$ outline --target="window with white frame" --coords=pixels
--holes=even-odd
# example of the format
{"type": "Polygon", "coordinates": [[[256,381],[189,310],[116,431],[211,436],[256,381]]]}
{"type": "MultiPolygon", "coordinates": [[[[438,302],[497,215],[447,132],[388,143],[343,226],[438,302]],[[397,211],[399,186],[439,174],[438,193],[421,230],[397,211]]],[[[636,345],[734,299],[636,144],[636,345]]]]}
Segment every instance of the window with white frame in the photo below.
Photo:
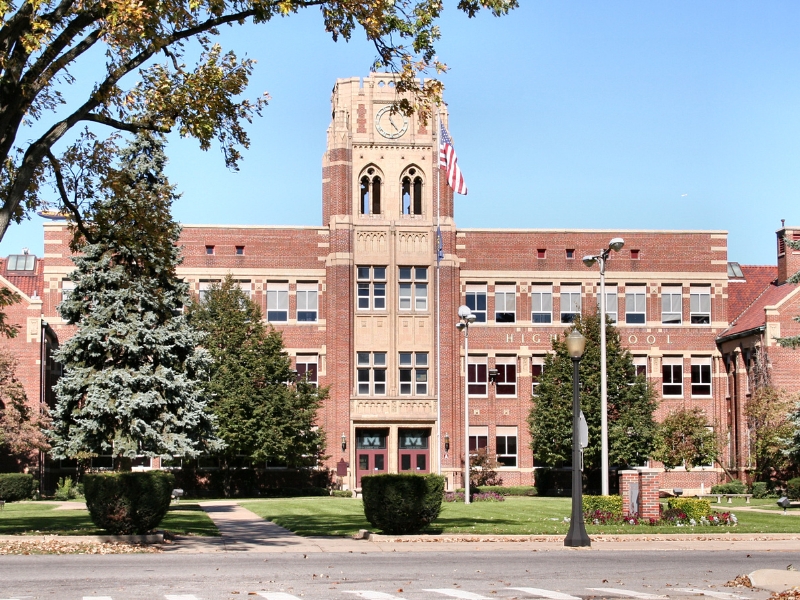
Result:
{"type": "Polygon", "coordinates": [[[495,390],[497,396],[515,397],[517,394],[517,356],[497,356],[495,362],[495,367],[498,372],[495,382],[495,390]]]}
{"type": "Polygon", "coordinates": [[[386,395],[386,352],[357,352],[357,391],[358,395],[376,395],[381,396],[386,395]]]}
{"type": "Polygon", "coordinates": [[[532,395],[537,395],[538,386],[540,382],[540,378],[543,373],[545,360],[545,356],[533,356],[531,359],[531,375],[532,395]]]}
{"type": "Polygon", "coordinates": [[[703,397],[711,396],[711,357],[691,357],[691,395],[694,397],[698,396],[703,397]]]}
{"type": "Polygon", "coordinates": [[[315,388],[318,386],[318,354],[298,354],[296,358],[295,367],[299,381],[304,379],[315,388]]]}
{"type": "Polygon", "coordinates": [[[531,319],[532,323],[539,323],[548,324],[552,322],[552,287],[549,283],[545,285],[531,285],[531,302],[532,310],[531,319]]]}
{"type": "Polygon", "coordinates": [[[9,255],[7,261],[6,267],[8,271],[35,271],[36,256],[31,254],[23,254],[21,255],[9,255]]]}
{"type": "Polygon", "coordinates": [[[358,310],[378,310],[382,311],[386,309],[386,266],[357,266],[357,306],[358,310]]]}
{"type": "Polygon", "coordinates": [[[496,426],[496,447],[497,455],[496,459],[501,467],[517,467],[517,427],[496,426]]]}
{"type": "Polygon", "coordinates": [[[74,281],[68,280],[62,280],[62,301],[66,301],[69,297],[75,288],[75,284],[74,281]]]}
{"type": "Polygon", "coordinates": [[[487,357],[470,355],[468,361],[468,393],[472,396],[488,396],[488,374],[487,357]]]}
{"type": "Polygon", "coordinates": [[[662,357],[662,396],[667,397],[683,397],[683,357],[662,357]]]}
{"type": "Polygon", "coordinates": [[[318,319],[318,284],[315,282],[297,282],[297,322],[316,322],[318,319]]]}
{"type": "Polygon", "coordinates": [[[402,311],[419,311],[423,312],[428,310],[428,267],[399,267],[399,309],[402,311]]]}
{"type": "Polygon", "coordinates": [[[486,450],[488,447],[488,426],[469,426],[469,449],[471,453],[476,453],[481,449],[486,450]]]}
{"type": "Polygon", "coordinates": [[[560,303],[561,323],[572,323],[581,313],[581,285],[562,285],[560,289],[560,303]]]}
{"type": "Polygon", "coordinates": [[[711,302],[711,289],[709,285],[692,285],[690,288],[690,324],[710,324],[711,302]]]}
{"type": "Polygon", "coordinates": [[[249,298],[251,298],[252,292],[252,282],[249,280],[237,280],[237,285],[245,295],[249,298]]]}
{"type": "Polygon", "coordinates": [[[682,323],[682,285],[664,285],[661,292],[662,314],[662,324],[676,324],[678,325],[682,323]]]}
{"type": "Polygon", "coordinates": [[[626,311],[625,322],[628,324],[646,324],[646,285],[626,285],[625,292],[625,303],[626,311]]]}
{"type": "MultiPolygon", "coordinates": [[[[698,468],[712,468],[715,466],[714,461],[713,454],[707,463],[703,464],[693,465],[698,468]]],[[[706,430],[710,432],[713,437],[714,431],[714,426],[706,426],[706,430]]]]}
{"type": "Polygon", "coordinates": [[[647,377],[647,356],[634,356],[632,360],[633,360],[634,372],[635,376],[642,376],[647,377]]]}
{"type": "Polygon", "coordinates": [[[486,284],[467,284],[466,289],[466,304],[471,310],[476,317],[476,322],[485,323],[487,319],[486,311],[487,309],[487,289],[486,284]]]}
{"type": "Polygon", "coordinates": [[[289,300],[288,302],[289,287],[288,282],[267,282],[267,322],[288,322],[288,314],[289,300]]]}
{"type": "Polygon", "coordinates": [[[495,321],[498,323],[515,323],[516,319],[516,288],[515,284],[495,284],[495,321]]]}
{"type": "Polygon", "coordinates": [[[407,395],[428,396],[428,353],[424,352],[408,353],[401,352],[399,355],[399,386],[401,395],[407,395]]]}
{"type": "MultiPolygon", "coordinates": [[[[606,284],[605,289],[606,296],[605,307],[606,315],[608,316],[612,323],[617,323],[618,317],[618,290],[616,284],[606,284]]],[[[598,312],[600,309],[600,292],[598,288],[597,299],[598,312]]]]}
{"type": "Polygon", "coordinates": [[[219,285],[219,280],[199,280],[199,298],[200,302],[205,301],[207,295],[210,290],[215,284],[219,285]]]}

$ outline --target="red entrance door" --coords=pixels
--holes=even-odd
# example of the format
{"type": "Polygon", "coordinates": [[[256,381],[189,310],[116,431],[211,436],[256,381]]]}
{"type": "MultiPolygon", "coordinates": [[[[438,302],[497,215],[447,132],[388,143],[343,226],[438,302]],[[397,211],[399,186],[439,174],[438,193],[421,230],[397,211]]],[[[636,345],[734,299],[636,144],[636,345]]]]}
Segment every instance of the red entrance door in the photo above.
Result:
{"type": "Polygon", "coordinates": [[[356,457],[357,461],[356,470],[356,487],[361,488],[361,480],[362,476],[385,473],[387,469],[388,456],[387,451],[387,444],[388,430],[363,430],[359,429],[356,434],[356,457]]]}
{"type": "Polygon", "coordinates": [[[429,444],[430,430],[400,430],[399,431],[399,472],[426,473],[430,472],[430,455],[429,444]]]}

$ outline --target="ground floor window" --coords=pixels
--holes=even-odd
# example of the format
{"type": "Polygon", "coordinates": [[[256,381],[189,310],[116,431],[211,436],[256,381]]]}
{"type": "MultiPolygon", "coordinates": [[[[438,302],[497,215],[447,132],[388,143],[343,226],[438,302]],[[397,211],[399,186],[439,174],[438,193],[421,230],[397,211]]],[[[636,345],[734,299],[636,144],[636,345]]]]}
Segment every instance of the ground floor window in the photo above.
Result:
{"type": "Polygon", "coordinates": [[[517,427],[498,426],[496,429],[496,440],[497,462],[504,467],[517,467],[517,446],[517,427]]]}

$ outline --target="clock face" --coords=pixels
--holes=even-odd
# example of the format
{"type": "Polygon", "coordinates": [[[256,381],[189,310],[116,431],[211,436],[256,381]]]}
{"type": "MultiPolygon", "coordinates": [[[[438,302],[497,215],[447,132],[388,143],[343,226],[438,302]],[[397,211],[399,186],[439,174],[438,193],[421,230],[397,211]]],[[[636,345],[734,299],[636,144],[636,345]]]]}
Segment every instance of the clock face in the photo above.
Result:
{"type": "Polygon", "coordinates": [[[386,106],[379,111],[375,118],[375,125],[379,134],[388,139],[396,139],[401,137],[407,131],[409,123],[407,117],[399,112],[391,113],[391,106],[386,106]]]}

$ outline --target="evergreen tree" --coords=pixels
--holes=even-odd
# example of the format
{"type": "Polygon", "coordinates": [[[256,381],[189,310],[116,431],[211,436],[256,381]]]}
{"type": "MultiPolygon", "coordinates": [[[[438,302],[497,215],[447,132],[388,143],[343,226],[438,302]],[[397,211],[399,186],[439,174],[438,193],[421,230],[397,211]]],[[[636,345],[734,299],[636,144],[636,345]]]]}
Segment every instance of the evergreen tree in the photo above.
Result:
{"type": "MultiPolygon", "coordinates": [[[[580,403],[589,429],[589,444],[584,453],[584,467],[586,471],[599,469],[601,465],[600,358],[600,320],[596,313],[578,319],[564,335],[553,340],[553,354],[547,354],[529,418],[535,464],[542,466],[560,467],[572,465],[572,429],[573,365],[566,348],[565,337],[573,328],[579,330],[586,338],[586,348],[580,364],[580,403]]],[[[611,465],[639,465],[650,456],[655,430],[653,414],[656,407],[655,394],[643,375],[637,377],[630,353],[622,347],[618,331],[611,323],[607,323],[607,372],[609,461],[611,465]]]]}
{"type": "Polygon", "coordinates": [[[316,388],[304,379],[296,381],[289,357],[285,352],[281,333],[264,325],[260,307],[243,292],[230,275],[221,284],[213,284],[200,302],[193,305],[190,313],[191,323],[206,334],[204,345],[213,358],[209,380],[205,384],[206,394],[217,420],[220,438],[227,444],[220,454],[224,467],[229,467],[237,457],[243,456],[254,462],[268,461],[293,467],[316,465],[324,448],[324,433],[315,426],[317,412],[328,391],[316,388]]]}
{"type": "Polygon", "coordinates": [[[127,148],[123,149],[120,168],[107,170],[91,210],[91,220],[75,225],[72,247],[80,253],[73,258],[77,269],[70,275],[75,289],[58,308],[64,320],[77,326],[76,334],[60,347],[55,357],[66,369],[56,387],[57,399],[50,436],[54,458],[107,454],[115,455],[117,468],[124,468],[134,456],[192,456],[220,445],[213,431],[213,416],[206,411],[200,380],[206,378],[209,361],[207,352],[199,348],[203,337],[191,327],[181,309],[189,301],[188,286],[176,277],[176,267],[180,262],[177,244],[180,228],[171,218],[170,207],[176,197],[163,172],[166,161],[161,137],[151,134],[139,134],[127,148]]]}

